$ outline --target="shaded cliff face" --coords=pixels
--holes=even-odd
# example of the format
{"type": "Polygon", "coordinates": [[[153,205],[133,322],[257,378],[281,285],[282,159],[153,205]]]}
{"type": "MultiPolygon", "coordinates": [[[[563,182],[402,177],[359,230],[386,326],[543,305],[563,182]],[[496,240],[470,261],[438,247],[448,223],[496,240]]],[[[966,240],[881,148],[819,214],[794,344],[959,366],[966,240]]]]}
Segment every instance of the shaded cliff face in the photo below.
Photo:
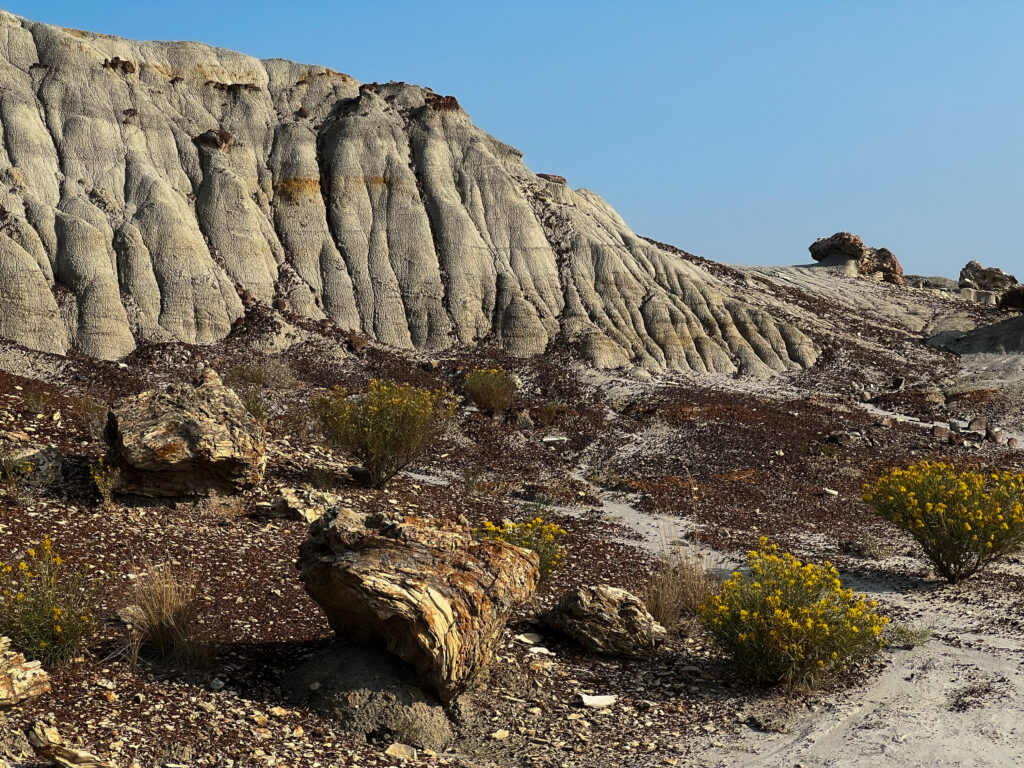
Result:
{"type": "Polygon", "coordinates": [[[813,365],[817,351],[803,332],[740,300],[706,270],[637,237],[608,205],[594,194],[530,172],[518,152],[475,127],[453,98],[403,84],[362,85],[342,73],[280,60],[263,60],[194,43],[141,43],[38,24],[4,13],[0,15],[0,337],[59,354],[74,348],[96,357],[117,359],[144,339],[202,343],[221,339],[244,312],[242,297],[268,303],[284,298],[298,315],[331,321],[396,347],[434,351],[490,337],[517,356],[541,353],[558,337],[595,364],[762,375],[813,365]]]}

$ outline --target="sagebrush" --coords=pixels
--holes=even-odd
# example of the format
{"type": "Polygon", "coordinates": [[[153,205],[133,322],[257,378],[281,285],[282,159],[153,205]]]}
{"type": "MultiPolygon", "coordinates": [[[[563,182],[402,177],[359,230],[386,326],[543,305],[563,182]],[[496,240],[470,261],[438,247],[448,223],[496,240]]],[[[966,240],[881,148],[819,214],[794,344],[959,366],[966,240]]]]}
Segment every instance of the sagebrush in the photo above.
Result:
{"type": "Polygon", "coordinates": [[[952,464],[923,462],[905,469],[895,468],[883,475],[873,487],[866,485],[864,498],[880,516],[910,533],[943,578],[954,584],[976,573],[995,561],[1021,549],[1024,544],[1024,475],[999,472],[989,474],[973,471],[958,472],[952,464]]]}
{"type": "Polygon", "coordinates": [[[781,554],[762,537],[759,548],[747,554],[748,574],[735,572],[700,610],[701,621],[708,632],[729,657],[740,675],[759,683],[809,687],[854,662],[869,658],[883,645],[880,636],[888,620],[876,611],[876,603],[842,588],[838,573],[827,561],[821,565],[801,562],[789,554],[781,554]]]}
{"type": "Polygon", "coordinates": [[[52,541],[48,537],[37,547],[29,548],[25,556],[14,563],[0,563],[0,635],[8,636],[16,649],[47,664],[59,664],[79,655],[95,626],[94,591],[90,580],[84,571],[70,569],[54,551],[52,541]]]}
{"type": "Polygon", "coordinates": [[[360,461],[370,484],[378,489],[412,462],[421,451],[446,430],[455,413],[456,399],[446,390],[430,390],[418,388],[408,384],[383,381],[374,379],[362,395],[352,399],[339,390],[314,399],[313,409],[328,439],[338,447],[350,453],[360,461]]]}

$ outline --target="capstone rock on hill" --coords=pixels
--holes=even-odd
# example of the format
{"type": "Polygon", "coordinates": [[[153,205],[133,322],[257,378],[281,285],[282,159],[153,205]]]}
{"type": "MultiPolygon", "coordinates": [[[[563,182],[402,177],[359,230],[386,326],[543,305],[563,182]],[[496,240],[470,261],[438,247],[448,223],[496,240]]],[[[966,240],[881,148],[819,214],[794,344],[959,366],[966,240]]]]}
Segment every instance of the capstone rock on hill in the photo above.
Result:
{"type": "Polygon", "coordinates": [[[593,192],[568,188],[561,177],[531,173],[520,152],[478,129],[454,99],[403,83],[365,84],[327,68],[253,57],[194,43],[136,42],[41,24],[0,12],[0,64],[4,85],[0,116],[5,133],[0,162],[0,337],[52,353],[76,349],[98,358],[119,359],[143,340],[206,343],[221,339],[254,302],[335,324],[397,348],[433,352],[490,338],[514,355],[536,355],[557,341],[599,366],[661,368],[763,376],[812,366],[819,352],[801,329],[744,300],[742,292],[709,271],[636,236],[614,210],[593,192]]]}
{"type": "Polygon", "coordinates": [[[959,282],[960,287],[992,292],[1001,294],[1021,285],[1015,277],[1001,269],[992,267],[985,267],[978,261],[972,260],[960,271],[959,282]]]}
{"type": "Polygon", "coordinates": [[[826,238],[820,238],[809,246],[809,250],[814,260],[827,266],[838,266],[851,268],[858,274],[879,279],[898,285],[903,284],[904,273],[902,267],[892,252],[885,248],[868,248],[859,236],[846,232],[840,232],[826,238]]]}

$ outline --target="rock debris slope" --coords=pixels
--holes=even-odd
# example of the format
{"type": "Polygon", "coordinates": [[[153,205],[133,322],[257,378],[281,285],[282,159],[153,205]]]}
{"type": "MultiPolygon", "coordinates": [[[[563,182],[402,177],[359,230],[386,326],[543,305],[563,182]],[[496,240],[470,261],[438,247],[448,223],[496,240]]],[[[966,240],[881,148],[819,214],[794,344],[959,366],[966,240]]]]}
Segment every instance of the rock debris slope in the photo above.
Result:
{"type": "Polygon", "coordinates": [[[594,364],[764,375],[813,365],[817,350],[801,331],[746,303],[706,270],[637,237],[598,195],[568,188],[559,177],[531,173],[518,151],[477,129],[454,99],[404,84],[366,85],[328,69],[247,56],[194,43],[142,43],[39,24],[4,13],[0,15],[0,206],[0,337],[56,354],[75,349],[100,358],[119,358],[144,340],[204,343],[222,338],[253,301],[364,333],[388,345],[430,352],[490,338],[517,356],[542,352],[555,340],[571,345],[594,364]]]}

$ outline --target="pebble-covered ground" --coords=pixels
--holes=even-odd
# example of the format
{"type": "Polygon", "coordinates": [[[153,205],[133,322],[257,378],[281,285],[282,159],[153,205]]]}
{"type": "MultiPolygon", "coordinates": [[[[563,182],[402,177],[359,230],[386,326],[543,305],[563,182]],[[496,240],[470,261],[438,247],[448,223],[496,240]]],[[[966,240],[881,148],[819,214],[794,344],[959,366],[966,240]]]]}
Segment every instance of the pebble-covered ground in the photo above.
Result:
{"type": "MultiPolygon", "coordinates": [[[[273,766],[398,765],[385,751],[389,743],[363,743],[324,717],[287,700],[289,673],[331,642],[331,630],[297,578],[295,562],[304,524],[266,514],[280,486],[327,487],[353,507],[483,521],[539,515],[566,528],[567,564],[510,623],[488,680],[460,704],[460,739],[451,753],[418,756],[424,764],[526,766],[684,765],[767,721],[771,712],[810,713],[829,692],[795,694],[757,690],[737,681],[695,624],[686,621],[648,659],[626,660],[590,656],[541,628],[536,616],[570,585],[606,583],[641,592],[653,570],[659,535],[736,558],[764,535],[802,557],[831,560],[854,579],[894,567],[893,578],[929,579],[912,546],[873,517],[860,498],[862,486],[891,465],[941,457],[983,467],[1024,468],[1024,454],[974,437],[955,445],[926,424],[985,414],[993,423],[1011,406],[990,390],[936,400],[934,374],[952,369],[949,355],[930,351],[893,370],[891,357],[872,361],[873,382],[838,349],[826,353],[820,368],[764,384],[608,374],[582,368],[557,351],[534,361],[512,360],[491,349],[427,362],[379,350],[361,340],[311,334],[279,355],[254,352],[253,339],[274,331],[274,318],[253,313],[229,340],[215,346],[155,345],[141,348],[119,364],[31,355],[37,379],[0,372],[0,453],[29,445],[53,445],[65,457],[62,481],[49,487],[0,487],[0,561],[14,561],[30,545],[49,535],[69,567],[88,569],[99,591],[100,630],[83,657],[51,671],[53,693],[5,713],[10,728],[48,720],[67,738],[120,765],[273,766]],[[269,462],[264,485],[244,496],[171,502],[124,496],[105,508],[89,479],[89,466],[102,455],[106,405],[119,396],[190,378],[210,366],[229,381],[238,365],[272,361],[289,374],[258,392],[268,416],[269,462]],[[510,413],[495,419],[463,406],[452,430],[407,474],[380,491],[365,489],[347,478],[348,459],[326,448],[308,411],[312,396],[335,386],[355,392],[375,376],[460,391],[463,372],[484,362],[513,369],[523,382],[510,413]],[[215,650],[208,668],[184,670],[126,659],[125,587],[139,569],[165,561],[194,577],[202,600],[198,632],[215,650]],[[903,559],[877,561],[864,551],[873,536],[891,543],[903,559]],[[580,694],[615,694],[615,705],[595,710],[581,705],[580,694]],[[907,424],[881,411],[925,419],[907,424]]],[[[951,600],[971,601],[984,631],[1020,634],[1020,611],[1005,611],[1006,594],[1020,595],[1021,576],[997,570],[951,600]]],[[[889,661],[885,658],[831,685],[859,687],[889,661]]],[[[905,603],[892,603],[894,616],[911,615],[905,603]]]]}

